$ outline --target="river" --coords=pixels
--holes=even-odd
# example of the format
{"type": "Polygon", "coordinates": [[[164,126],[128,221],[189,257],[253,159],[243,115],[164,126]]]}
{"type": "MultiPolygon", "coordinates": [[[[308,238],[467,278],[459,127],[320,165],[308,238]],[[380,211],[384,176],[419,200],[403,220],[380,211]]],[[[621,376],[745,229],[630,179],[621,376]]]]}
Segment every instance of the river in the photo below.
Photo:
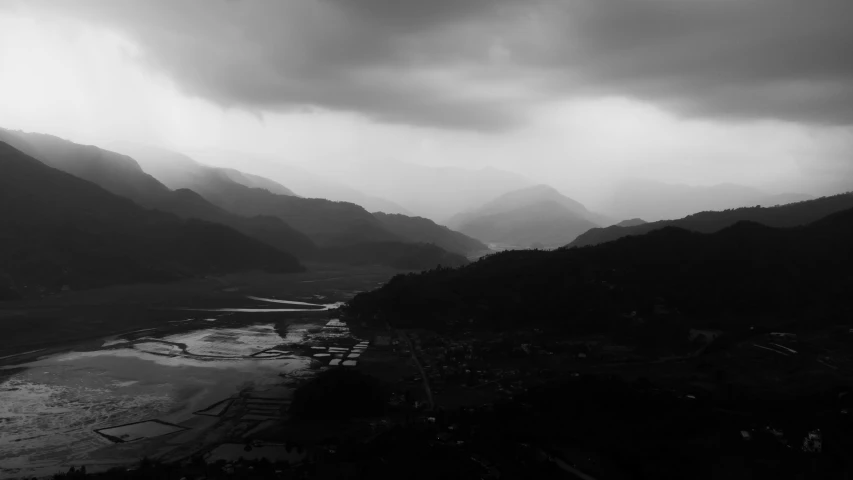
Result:
{"type": "MultiPolygon", "coordinates": [[[[174,324],[162,329],[150,329],[118,337],[105,337],[99,346],[42,357],[28,363],[0,368],[0,469],[0,479],[50,475],[74,465],[86,465],[90,472],[136,461],[144,455],[166,455],[218,429],[224,423],[215,411],[238,397],[264,397],[264,405],[258,404],[240,422],[275,420],[291,391],[282,375],[310,375],[313,369],[335,360],[340,365],[347,354],[358,356],[368,342],[361,342],[350,352],[348,343],[354,343],[344,323],[316,317],[313,321],[278,319],[266,312],[260,320],[230,318],[233,314],[226,313],[216,319],[204,316],[187,319],[183,330],[174,324]]],[[[259,301],[300,306],[282,311],[326,311],[338,304],[323,305],[277,299],[253,297],[259,301]]],[[[265,312],[277,309],[240,309],[241,312],[265,312]]],[[[216,309],[227,313],[234,309],[216,309]]],[[[357,361],[347,360],[349,366],[357,361]]]]}

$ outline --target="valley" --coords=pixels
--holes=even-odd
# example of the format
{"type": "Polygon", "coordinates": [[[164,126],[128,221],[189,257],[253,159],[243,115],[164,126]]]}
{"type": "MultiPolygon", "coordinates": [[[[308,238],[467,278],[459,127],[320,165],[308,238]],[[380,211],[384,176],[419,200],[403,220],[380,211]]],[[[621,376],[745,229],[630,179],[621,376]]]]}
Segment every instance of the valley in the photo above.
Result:
{"type": "MultiPolygon", "coordinates": [[[[0,316],[0,337],[6,340],[0,347],[0,452],[0,478],[50,474],[85,464],[90,472],[136,464],[142,456],[172,461],[213,450],[229,441],[243,441],[285,419],[286,407],[295,383],[331,362],[345,368],[356,365],[369,340],[348,354],[356,339],[343,324],[333,322],[330,310],[358,292],[388,280],[391,270],[380,268],[324,268],[297,275],[233,275],[170,285],[131,285],[63,294],[41,301],[4,304],[0,316]]],[[[213,455],[229,455],[218,449],[213,455]]]]}

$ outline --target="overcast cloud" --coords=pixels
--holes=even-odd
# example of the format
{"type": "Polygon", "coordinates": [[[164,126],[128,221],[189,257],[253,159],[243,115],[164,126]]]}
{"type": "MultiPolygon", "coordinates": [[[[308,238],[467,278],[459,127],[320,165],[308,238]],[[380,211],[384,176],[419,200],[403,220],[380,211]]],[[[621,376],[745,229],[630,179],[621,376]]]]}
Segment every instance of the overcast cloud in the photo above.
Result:
{"type": "Polygon", "coordinates": [[[523,123],[532,106],[565,96],[618,95],[655,103],[683,115],[722,119],[755,120],[769,119],[830,125],[853,124],[853,63],[848,58],[853,39],[853,2],[846,0],[231,0],[75,0],[20,3],[86,19],[119,30],[140,44],[145,62],[171,76],[184,92],[226,105],[264,111],[318,108],[356,112],[383,122],[483,130],[507,129],[523,123]]]}
{"type": "MultiPolygon", "coordinates": [[[[153,144],[176,150],[245,152],[277,162],[341,166],[321,170],[351,172],[351,187],[376,174],[350,166],[391,159],[423,165],[503,168],[555,187],[592,208],[607,204],[608,194],[627,176],[696,186],[727,182],[762,188],[773,194],[790,191],[819,195],[853,189],[853,64],[847,58],[852,39],[853,0],[4,0],[0,0],[0,121],[2,127],[49,133],[85,143],[123,141],[153,144]]],[[[236,156],[231,167],[246,168],[236,156]]]]}

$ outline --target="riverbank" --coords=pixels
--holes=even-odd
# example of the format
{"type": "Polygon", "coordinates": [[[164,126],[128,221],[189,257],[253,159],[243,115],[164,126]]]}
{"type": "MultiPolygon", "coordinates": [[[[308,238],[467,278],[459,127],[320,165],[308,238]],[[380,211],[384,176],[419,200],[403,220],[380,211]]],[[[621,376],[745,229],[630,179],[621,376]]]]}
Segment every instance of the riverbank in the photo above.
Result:
{"type": "Polygon", "coordinates": [[[198,315],[182,310],[271,306],[248,298],[249,294],[260,297],[285,297],[292,300],[323,304],[345,301],[359,292],[372,289],[387,281],[400,270],[377,266],[363,267],[311,264],[308,272],[278,275],[255,272],[188,280],[166,284],[149,284],[127,285],[81,291],[71,291],[37,300],[10,302],[0,302],[0,366],[29,361],[38,356],[52,354],[80,346],[104,336],[124,334],[147,328],[170,328],[170,322],[178,322],[198,315]]]}

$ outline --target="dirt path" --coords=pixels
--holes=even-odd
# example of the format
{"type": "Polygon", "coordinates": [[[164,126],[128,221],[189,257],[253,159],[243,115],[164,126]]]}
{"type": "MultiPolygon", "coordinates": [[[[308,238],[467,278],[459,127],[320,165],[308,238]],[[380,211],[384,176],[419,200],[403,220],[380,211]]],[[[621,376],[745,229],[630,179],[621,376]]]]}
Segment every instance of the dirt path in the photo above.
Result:
{"type": "Polygon", "coordinates": [[[427,395],[430,410],[434,410],[434,401],[432,392],[429,385],[428,377],[417,357],[414,346],[408,336],[403,332],[397,331],[398,334],[403,337],[409,346],[412,357],[421,374],[422,379],[425,391],[427,395]]]}

